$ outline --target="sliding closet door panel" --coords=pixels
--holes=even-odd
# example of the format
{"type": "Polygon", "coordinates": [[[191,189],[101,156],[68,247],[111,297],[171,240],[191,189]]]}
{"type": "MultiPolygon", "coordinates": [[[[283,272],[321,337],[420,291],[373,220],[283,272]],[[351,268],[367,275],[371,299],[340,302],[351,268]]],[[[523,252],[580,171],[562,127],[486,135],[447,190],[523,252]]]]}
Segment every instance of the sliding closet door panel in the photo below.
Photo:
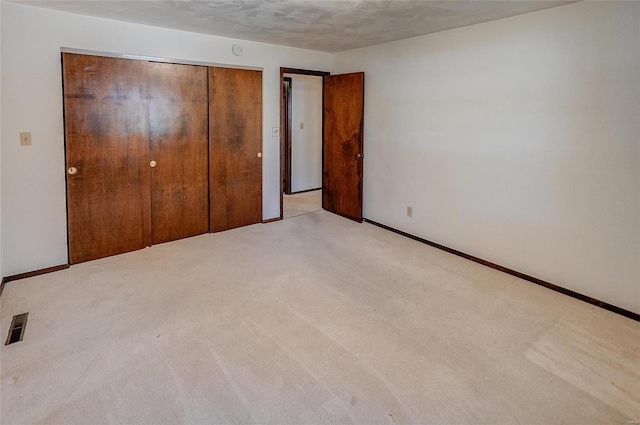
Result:
{"type": "Polygon", "coordinates": [[[260,222],[262,217],[262,73],[258,71],[211,67],[209,72],[210,106],[210,189],[211,211],[211,231],[215,232],[260,222]]]}
{"type": "Polygon", "coordinates": [[[143,248],[150,243],[149,155],[148,88],[148,63],[143,61],[70,54],[64,53],[63,64],[68,217],[69,237],[69,261],[76,263],[143,248]]]}
{"type": "Polygon", "coordinates": [[[209,232],[208,143],[208,84],[207,67],[164,63],[150,63],[149,109],[150,123],[150,145],[152,166],[151,171],[151,199],[152,241],[155,244],[209,232]]]}

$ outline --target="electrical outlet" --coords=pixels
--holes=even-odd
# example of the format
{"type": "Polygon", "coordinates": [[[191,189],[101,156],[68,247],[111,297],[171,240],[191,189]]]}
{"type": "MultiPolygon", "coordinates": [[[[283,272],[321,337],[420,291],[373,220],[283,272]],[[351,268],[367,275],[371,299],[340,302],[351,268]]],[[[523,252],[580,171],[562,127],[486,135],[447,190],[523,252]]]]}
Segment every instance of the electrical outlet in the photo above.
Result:
{"type": "Polygon", "coordinates": [[[29,132],[21,132],[20,135],[20,145],[23,146],[31,146],[32,144],[32,140],[31,133],[29,132]]]}
{"type": "Polygon", "coordinates": [[[412,217],[413,215],[413,211],[411,206],[407,206],[407,215],[408,217],[412,217]]]}
{"type": "Polygon", "coordinates": [[[272,137],[279,137],[280,135],[280,128],[278,127],[273,127],[272,130],[272,137]]]}

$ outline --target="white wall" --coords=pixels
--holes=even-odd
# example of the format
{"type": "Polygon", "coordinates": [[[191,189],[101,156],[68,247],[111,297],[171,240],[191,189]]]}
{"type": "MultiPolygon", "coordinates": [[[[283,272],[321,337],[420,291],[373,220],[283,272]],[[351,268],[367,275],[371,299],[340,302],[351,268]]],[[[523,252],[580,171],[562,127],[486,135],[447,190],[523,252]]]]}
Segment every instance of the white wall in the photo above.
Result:
{"type": "MultiPolygon", "coordinates": [[[[2,240],[1,236],[2,232],[2,192],[1,175],[0,171],[0,281],[4,275],[3,273],[2,260],[2,240]]],[[[0,1],[0,100],[2,97],[2,59],[1,55],[2,37],[2,14],[3,6],[4,2],[0,1]]],[[[0,142],[0,167],[2,159],[1,152],[2,148],[0,142]]],[[[0,102],[0,118],[2,113],[2,102],[0,102]]],[[[2,120],[0,119],[0,135],[2,130],[2,120]]]]}
{"type": "Polygon", "coordinates": [[[539,12],[333,55],[332,74],[365,70],[365,114],[364,213],[365,217],[633,311],[640,314],[640,3],[614,2],[581,2],[539,12]],[[413,218],[406,217],[406,206],[413,206],[413,218]]]}
{"type": "Polygon", "coordinates": [[[62,47],[245,66],[263,67],[263,211],[265,219],[279,216],[279,139],[271,135],[271,127],[279,127],[279,67],[287,67],[330,70],[330,55],[322,53],[171,30],[70,14],[23,5],[3,2],[1,19],[2,95],[1,162],[3,271],[4,276],[61,264],[67,263],[65,193],[65,180],[60,51],[62,47]],[[22,131],[32,131],[33,146],[20,148],[18,134],[22,131]],[[237,58],[230,50],[234,42],[244,46],[244,54],[237,58]]]}
{"type": "Polygon", "coordinates": [[[322,187],[322,114],[323,90],[322,77],[292,74],[284,74],[292,79],[292,150],[291,154],[292,192],[303,191],[322,187]],[[304,129],[300,128],[300,123],[304,123],[304,129]]]}

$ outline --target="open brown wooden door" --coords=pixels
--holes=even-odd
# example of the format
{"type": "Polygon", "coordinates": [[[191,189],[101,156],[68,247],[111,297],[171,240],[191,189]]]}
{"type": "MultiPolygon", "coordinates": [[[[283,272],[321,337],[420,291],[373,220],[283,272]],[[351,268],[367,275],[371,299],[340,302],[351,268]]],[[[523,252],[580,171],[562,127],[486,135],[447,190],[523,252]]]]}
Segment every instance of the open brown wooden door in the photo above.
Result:
{"type": "Polygon", "coordinates": [[[212,67],[209,70],[209,87],[210,171],[211,232],[216,232],[242,226],[261,222],[262,216],[262,71],[212,67]]]}
{"type": "Polygon", "coordinates": [[[208,67],[163,63],[149,63],[150,74],[149,93],[150,144],[151,184],[151,231],[153,244],[160,243],[209,232],[208,143],[208,67]]]}
{"type": "Polygon", "coordinates": [[[324,85],[324,119],[323,168],[323,193],[322,204],[324,209],[357,221],[362,222],[363,156],[364,80],[364,73],[359,73],[325,76],[324,85]]]}
{"type": "Polygon", "coordinates": [[[63,67],[67,184],[67,195],[70,263],[77,263],[143,248],[150,244],[149,149],[148,89],[149,67],[147,62],[141,61],[63,53],[63,67]]]}

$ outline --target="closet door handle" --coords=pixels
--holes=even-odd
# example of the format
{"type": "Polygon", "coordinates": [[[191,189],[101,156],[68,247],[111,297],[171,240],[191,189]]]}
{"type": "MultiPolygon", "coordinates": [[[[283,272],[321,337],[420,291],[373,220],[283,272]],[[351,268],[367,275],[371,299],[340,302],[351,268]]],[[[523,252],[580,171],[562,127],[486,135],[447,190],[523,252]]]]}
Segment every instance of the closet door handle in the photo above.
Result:
{"type": "Polygon", "coordinates": [[[69,175],[75,175],[77,172],[77,168],[75,167],[69,167],[67,171],[69,175]]]}
{"type": "Polygon", "coordinates": [[[260,152],[258,152],[257,155],[258,158],[262,158],[262,153],[260,152]]]}
{"type": "Polygon", "coordinates": [[[149,165],[153,168],[156,167],[157,163],[155,160],[151,160],[149,165]]]}

